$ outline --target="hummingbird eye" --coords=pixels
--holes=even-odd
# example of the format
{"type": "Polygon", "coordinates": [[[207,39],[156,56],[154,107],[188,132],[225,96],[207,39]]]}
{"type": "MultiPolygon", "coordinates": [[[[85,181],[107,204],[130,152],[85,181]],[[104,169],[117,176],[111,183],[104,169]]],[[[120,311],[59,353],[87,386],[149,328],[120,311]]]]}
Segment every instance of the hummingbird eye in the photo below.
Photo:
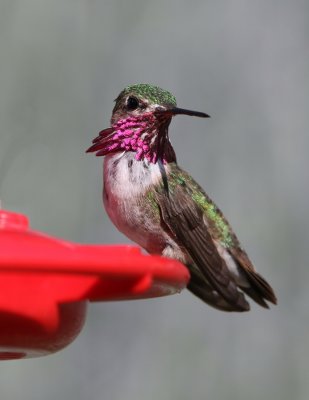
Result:
{"type": "Polygon", "coordinates": [[[136,109],[139,107],[139,102],[137,98],[132,96],[130,96],[129,98],[128,96],[127,103],[127,109],[131,111],[135,110],[136,109]]]}

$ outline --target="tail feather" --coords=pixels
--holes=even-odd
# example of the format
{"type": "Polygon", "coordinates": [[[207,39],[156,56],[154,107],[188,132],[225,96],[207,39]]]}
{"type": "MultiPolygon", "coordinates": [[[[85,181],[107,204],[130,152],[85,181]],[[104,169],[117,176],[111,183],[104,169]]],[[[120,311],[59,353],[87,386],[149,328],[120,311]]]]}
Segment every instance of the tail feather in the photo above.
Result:
{"type": "Polygon", "coordinates": [[[269,306],[260,294],[260,293],[256,291],[253,287],[243,287],[242,290],[258,304],[262,307],[269,309],[269,306]]]}
{"type": "MultiPolygon", "coordinates": [[[[250,271],[246,270],[246,275],[249,282],[251,286],[250,290],[245,292],[250,296],[256,301],[260,304],[265,307],[264,303],[268,307],[264,300],[266,300],[274,304],[277,304],[277,299],[274,292],[272,288],[264,278],[259,274],[255,271],[250,271]],[[257,300],[258,297],[260,301],[257,300]]],[[[244,287],[241,289],[245,291],[244,287]]]]}
{"type": "Polygon", "coordinates": [[[235,261],[241,269],[247,279],[249,283],[250,287],[240,287],[244,292],[259,304],[263,307],[268,308],[269,307],[265,300],[277,305],[277,299],[273,289],[268,283],[254,268],[246,253],[240,248],[231,249],[231,253],[235,261]]]}

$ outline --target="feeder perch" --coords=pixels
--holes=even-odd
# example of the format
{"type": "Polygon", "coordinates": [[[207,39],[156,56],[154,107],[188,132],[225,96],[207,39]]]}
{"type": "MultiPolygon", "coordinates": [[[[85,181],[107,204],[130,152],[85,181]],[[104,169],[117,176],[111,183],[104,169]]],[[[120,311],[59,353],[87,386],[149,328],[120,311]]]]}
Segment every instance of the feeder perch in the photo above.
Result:
{"type": "Polygon", "coordinates": [[[188,270],[177,261],[156,256],[143,255],[139,248],[131,246],[82,245],[58,239],[30,229],[28,220],[25,215],[0,210],[0,360],[17,359],[29,357],[47,355],[59,350],[71,343],[82,329],[86,315],[86,306],[89,301],[101,301],[142,299],[173,294],[179,292],[186,287],[189,277],[188,270]]]}

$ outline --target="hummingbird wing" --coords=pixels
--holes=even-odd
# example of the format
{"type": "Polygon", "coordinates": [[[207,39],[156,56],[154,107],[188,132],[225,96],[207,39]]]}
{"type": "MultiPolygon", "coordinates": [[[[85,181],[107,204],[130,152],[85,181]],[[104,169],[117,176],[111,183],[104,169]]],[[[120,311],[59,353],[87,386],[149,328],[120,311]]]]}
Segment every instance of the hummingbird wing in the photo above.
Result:
{"type": "MultiPolygon", "coordinates": [[[[237,285],[233,279],[232,279],[225,261],[220,255],[218,251],[215,243],[204,221],[204,213],[202,208],[198,206],[182,185],[177,185],[171,190],[157,193],[157,201],[160,208],[161,216],[165,224],[166,224],[181,247],[185,249],[214,291],[218,293],[224,299],[224,303],[229,305],[231,310],[240,311],[246,311],[250,308],[248,303],[245,299],[244,294],[238,290],[237,285]]],[[[193,272],[191,279],[191,290],[200,297],[203,286],[200,277],[197,278],[193,272]]]]}
{"type": "Polygon", "coordinates": [[[157,200],[163,223],[169,230],[180,246],[185,249],[193,261],[195,267],[188,265],[191,273],[191,280],[187,288],[209,304],[217,308],[228,311],[244,311],[249,310],[249,305],[244,296],[243,291],[264,308],[268,308],[267,300],[275,304],[277,300],[273,290],[263,277],[257,273],[247,255],[240,245],[238,240],[220,211],[202,190],[200,186],[186,173],[175,164],[176,171],[172,169],[170,176],[163,176],[164,184],[157,193],[157,200]],[[231,265],[226,265],[230,257],[239,279],[231,272],[231,265]],[[205,212],[205,203],[210,213],[207,219],[205,212]],[[224,246],[218,247],[220,239],[224,242],[224,246]],[[217,218],[219,227],[214,223],[217,218]]]}
{"type": "MultiPolygon", "coordinates": [[[[215,290],[212,287],[207,281],[200,271],[196,269],[195,265],[188,265],[190,272],[191,277],[189,283],[187,287],[189,291],[190,291],[202,300],[211,306],[222,311],[235,311],[235,307],[229,303],[215,290]]],[[[237,308],[236,311],[240,311],[237,308]]]]}

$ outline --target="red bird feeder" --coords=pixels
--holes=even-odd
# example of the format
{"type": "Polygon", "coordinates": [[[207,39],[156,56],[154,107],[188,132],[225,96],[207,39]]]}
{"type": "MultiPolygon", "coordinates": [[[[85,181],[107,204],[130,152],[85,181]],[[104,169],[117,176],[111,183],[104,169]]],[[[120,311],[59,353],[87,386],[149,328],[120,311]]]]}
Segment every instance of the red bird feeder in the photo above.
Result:
{"type": "Polygon", "coordinates": [[[46,355],[61,349],[73,341],[83,327],[86,314],[87,301],[104,301],[148,298],[173,294],[182,290],[189,280],[189,272],[183,265],[174,260],[142,254],[139,248],[130,246],[82,245],[58,239],[30,229],[27,217],[23,215],[0,210],[0,359],[4,360],[46,355]]]}

